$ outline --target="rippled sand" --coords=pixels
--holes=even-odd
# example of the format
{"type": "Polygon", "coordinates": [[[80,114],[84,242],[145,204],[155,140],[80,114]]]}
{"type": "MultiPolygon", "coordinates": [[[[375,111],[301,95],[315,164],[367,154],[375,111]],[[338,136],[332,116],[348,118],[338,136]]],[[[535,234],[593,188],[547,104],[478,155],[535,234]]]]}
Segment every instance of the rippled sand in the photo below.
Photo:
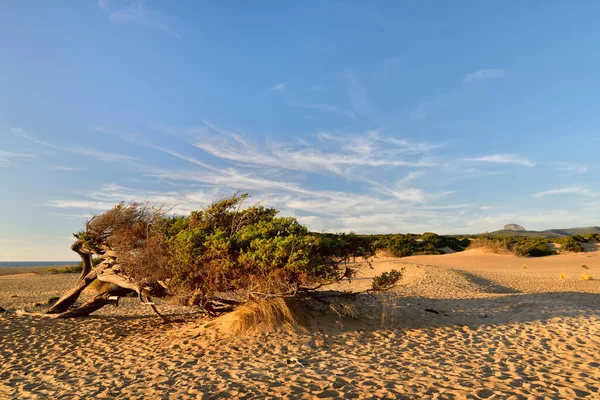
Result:
{"type": "MultiPolygon", "coordinates": [[[[358,301],[359,320],[336,321],[331,315],[312,319],[309,331],[293,334],[279,332],[237,339],[202,328],[197,315],[187,315],[184,322],[164,326],[134,299],[123,299],[119,308],[106,307],[93,317],[76,320],[61,320],[17,314],[13,311],[25,307],[41,311],[43,306],[31,307],[67,289],[78,277],[70,275],[29,275],[0,277],[0,305],[10,312],[0,314],[0,398],[129,398],[152,399],[210,398],[459,398],[600,398],[600,280],[579,281],[580,272],[600,276],[600,252],[530,259],[489,255],[474,251],[442,256],[426,256],[376,260],[373,270],[364,269],[363,278],[393,268],[406,267],[406,278],[395,292],[358,301]],[[557,279],[560,272],[567,272],[567,280],[557,279]],[[581,271],[581,263],[587,264],[590,270],[581,271]]],[[[192,311],[164,305],[160,309],[172,314],[192,311]]],[[[351,287],[365,286],[368,280],[357,280],[351,287]]]]}

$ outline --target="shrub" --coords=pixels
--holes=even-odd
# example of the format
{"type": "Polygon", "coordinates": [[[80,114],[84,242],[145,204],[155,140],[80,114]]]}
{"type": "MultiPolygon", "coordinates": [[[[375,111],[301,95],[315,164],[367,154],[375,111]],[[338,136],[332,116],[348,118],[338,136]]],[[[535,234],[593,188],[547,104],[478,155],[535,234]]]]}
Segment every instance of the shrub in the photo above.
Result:
{"type": "Polygon", "coordinates": [[[566,273],[562,272],[564,273],[562,273],[559,275],[559,279],[564,280],[565,280],[567,276],[566,273]]]}
{"type": "Polygon", "coordinates": [[[588,274],[584,274],[580,275],[580,280],[592,280],[592,276],[588,274]]]}
{"type": "Polygon", "coordinates": [[[557,240],[557,243],[559,243],[563,246],[561,248],[566,251],[575,252],[583,252],[584,250],[582,244],[573,237],[568,237],[566,238],[562,238],[557,240]]]}
{"type": "Polygon", "coordinates": [[[80,265],[74,265],[72,266],[67,266],[60,268],[56,268],[52,267],[47,270],[47,273],[53,274],[66,273],[79,273],[82,271],[83,267],[80,265]]]}
{"type": "Polygon", "coordinates": [[[404,270],[396,270],[394,269],[390,271],[382,273],[382,274],[373,278],[372,285],[372,291],[384,291],[390,289],[395,286],[398,281],[402,278],[404,270]]]}
{"type": "Polygon", "coordinates": [[[554,250],[548,247],[549,240],[539,238],[523,237],[496,235],[498,236],[479,237],[471,241],[471,247],[476,248],[484,248],[494,253],[501,254],[506,254],[511,253],[523,257],[539,257],[556,254],[554,250]]]}
{"type": "Polygon", "coordinates": [[[156,287],[153,283],[164,283],[170,293],[192,304],[205,305],[225,293],[233,299],[242,302],[270,297],[284,297],[353,275],[353,269],[346,263],[356,257],[368,258],[375,251],[371,241],[355,234],[329,235],[312,234],[294,218],[277,217],[277,210],[260,206],[243,207],[247,195],[235,195],[212,204],[203,210],[191,212],[189,216],[166,217],[163,209],[140,203],[121,204],[88,222],[86,229],[76,235],[85,245],[101,254],[108,248],[115,253],[119,264],[126,274],[140,285],[156,287]]]}

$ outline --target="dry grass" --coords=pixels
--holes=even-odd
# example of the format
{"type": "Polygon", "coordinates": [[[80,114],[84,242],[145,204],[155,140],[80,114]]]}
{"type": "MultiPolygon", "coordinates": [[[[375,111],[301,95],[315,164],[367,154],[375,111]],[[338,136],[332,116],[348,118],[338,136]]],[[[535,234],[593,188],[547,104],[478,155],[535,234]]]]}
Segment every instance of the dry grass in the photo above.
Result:
{"type": "Polygon", "coordinates": [[[584,274],[580,275],[580,280],[592,280],[592,276],[588,274],[584,274]]]}
{"type": "Polygon", "coordinates": [[[499,254],[513,254],[507,247],[505,242],[492,240],[485,238],[477,238],[470,241],[469,249],[483,249],[486,253],[499,254]]]}
{"type": "Polygon", "coordinates": [[[564,273],[562,273],[559,275],[559,279],[564,280],[565,280],[567,276],[566,273],[562,272],[564,273]]]}
{"type": "Polygon", "coordinates": [[[331,311],[335,313],[339,318],[345,318],[358,319],[359,315],[358,311],[354,305],[346,302],[332,302],[329,306],[331,311]]]}
{"type": "Polygon", "coordinates": [[[298,311],[298,306],[291,301],[281,298],[275,298],[249,302],[239,307],[234,311],[219,318],[215,323],[217,329],[235,336],[242,336],[246,334],[279,331],[295,331],[302,330],[302,319],[298,311]]]}
{"type": "Polygon", "coordinates": [[[527,266],[526,265],[522,265],[522,267],[520,268],[527,269],[527,266]]]}

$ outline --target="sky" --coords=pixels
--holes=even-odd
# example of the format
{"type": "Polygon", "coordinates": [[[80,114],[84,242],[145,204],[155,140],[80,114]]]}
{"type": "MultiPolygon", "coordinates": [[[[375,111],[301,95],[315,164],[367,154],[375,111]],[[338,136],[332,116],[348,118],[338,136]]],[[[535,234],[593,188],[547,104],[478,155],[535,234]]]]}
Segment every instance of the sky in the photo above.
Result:
{"type": "Polygon", "coordinates": [[[58,1],[8,0],[0,2],[0,261],[74,260],[72,233],[81,229],[88,218],[122,201],[147,201],[168,206],[181,215],[238,191],[251,194],[251,202],[279,209],[282,216],[294,216],[313,231],[372,233],[436,232],[443,234],[475,233],[498,230],[510,222],[532,230],[600,225],[600,133],[600,55],[596,44],[600,38],[600,2],[540,1],[387,1],[320,1],[280,2],[117,0],[58,1]]]}

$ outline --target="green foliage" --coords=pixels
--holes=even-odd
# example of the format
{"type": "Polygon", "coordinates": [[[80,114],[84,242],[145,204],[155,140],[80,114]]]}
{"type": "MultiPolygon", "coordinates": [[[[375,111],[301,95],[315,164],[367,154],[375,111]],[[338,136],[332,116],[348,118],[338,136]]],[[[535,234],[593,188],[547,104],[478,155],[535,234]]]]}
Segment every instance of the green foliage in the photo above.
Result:
{"type": "Polygon", "coordinates": [[[484,247],[498,253],[505,252],[509,252],[518,256],[531,257],[538,257],[557,254],[548,244],[556,243],[561,245],[562,250],[573,252],[583,252],[584,248],[582,244],[595,237],[596,234],[590,234],[585,237],[580,235],[576,235],[568,237],[552,238],[545,238],[530,236],[492,235],[487,236],[477,235],[472,243],[471,247],[484,247]]]}
{"type": "Polygon", "coordinates": [[[575,236],[571,237],[556,239],[555,242],[559,243],[563,246],[561,247],[564,251],[577,252],[583,252],[584,248],[578,239],[584,239],[580,236],[575,236]]]}
{"type": "Polygon", "coordinates": [[[248,195],[234,195],[187,216],[167,217],[158,209],[140,203],[122,204],[90,221],[85,232],[78,234],[90,247],[101,250],[107,246],[118,253],[119,263],[137,282],[166,281],[172,293],[188,299],[197,304],[205,304],[225,292],[239,301],[275,296],[290,296],[303,290],[353,275],[348,262],[358,257],[366,258],[374,254],[374,247],[369,238],[352,234],[312,234],[294,218],[277,217],[277,210],[260,206],[243,207],[248,195]]]}
{"type": "Polygon", "coordinates": [[[372,291],[383,291],[388,290],[395,286],[402,277],[405,269],[399,270],[392,269],[391,271],[382,273],[382,274],[374,277],[372,281],[372,291]]]}
{"type": "Polygon", "coordinates": [[[369,250],[355,244],[361,241],[354,235],[340,235],[336,237],[311,234],[293,218],[278,218],[276,210],[257,206],[241,209],[241,203],[246,196],[236,196],[214,204],[202,211],[192,212],[186,223],[176,222],[181,227],[177,233],[173,229],[176,224],[171,224],[168,230],[170,237],[167,242],[171,256],[172,283],[200,295],[200,299],[208,299],[216,292],[234,292],[243,297],[267,295],[284,295],[294,293],[304,287],[341,278],[346,271],[340,266],[340,261],[346,261],[351,257],[366,256],[369,250]]]}
{"type": "Polygon", "coordinates": [[[473,243],[473,247],[485,247],[499,253],[503,252],[510,252],[518,256],[525,257],[539,257],[557,254],[548,244],[551,243],[550,239],[539,238],[535,237],[515,236],[507,236],[495,235],[476,239],[473,243]]]}
{"type": "Polygon", "coordinates": [[[583,237],[588,242],[592,240],[595,241],[600,241],[600,233],[590,233],[583,235],[583,237]]]}
{"type": "Polygon", "coordinates": [[[428,232],[421,235],[409,234],[372,235],[372,240],[374,248],[388,251],[392,256],[399,257],[404,257],[417,254],[425,254],[434,255],[443,253],[439,250],[446,247],[456,251],[463,251],[469,244],[469,239],[465,238],[439,235],[435,233],[428,232]]]}
{"type": "Polygon", "coordinates": [[[72,266],[67,266],[60,268],[55,268],[53,267],[48,269],[47,272],[51,274],[68,273],[79,273],[83,270],[81,265],[74,265],[72,266]]]}

